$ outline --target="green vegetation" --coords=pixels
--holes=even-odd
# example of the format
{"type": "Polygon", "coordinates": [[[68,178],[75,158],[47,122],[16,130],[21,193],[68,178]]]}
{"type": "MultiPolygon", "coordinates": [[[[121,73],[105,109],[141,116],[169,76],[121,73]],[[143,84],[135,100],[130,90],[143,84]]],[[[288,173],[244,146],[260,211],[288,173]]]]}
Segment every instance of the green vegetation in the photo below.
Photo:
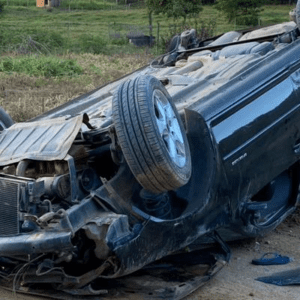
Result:
{"type": "Polygon", "coordinates": [[[82,73],[82,69],[74,60],[68,59],[61,59],[57,57],[49,56],[23,56],[19,57],[0,57],[0,72],[13,72],[22,73],[37,77],[41,76],[46,77],[54,77],[71,76],[78,75],[82,73]]]}
{"type": "Polygon", "coordinates": [[[181,16],[183,19],[183,23],[187,23],[186,22],[187,17],[192,15],[197,17],[202,9],[202,5],[201,0],[145,0],[145,4],[147,8],[148,12],[149,24],[150,32],[150,36],[152,36],[153,18],[153,14],[157,15],[162,14],[168,18],[172,18],[177,21],[181,16]]]}
{"type": "MultiPolygon", "coordinates": [[[[146,9],[110,10],[89,11],[85,10],[71,10],[70,12],[61,8],[53,8],[50,13],[47,9],[32,7],[10,6],[5,6],[5,10],[1,17],[0,30],[0,53],[14,52],[21,53],[65,54],[70,52],[81,53],[89,52],[97,54],[101,53],[105,54],[120,53],[141,53],[146,50],[137,49],[134,45],[128,43],[127,35],[132,33],[149,35],[148,18],[148,13],[146,9]]],[[[231,30],[246,27],[227,23],[225,17],[219,13],[213,6],[204,6],[199,18],[196,18],[198,24],[203,24],[203,28],[210,27],[212,21],[216,22],[213,34],[216,35],[231,30]]],[[[260,18],[260,24],[265,25],[288,21],[288,13],[291,9],[291,6],[265,6],[260,18]]],[[[163,53],[164,49],[162,43],[171,35],[173,26],[173,20],[168,20],[162,15],[155,15],[153,19],[153,35],[157,37],[157,25],[159,22],[159,36],[160,40],[159,51],[163,53]]],[[[191,27],[195,27],[195,18],[188,18],[186,23],[191,27]]],[[[179,28],[184,18],[182,18],[175,22],[179,28]]],[[[155,46],[150,52],[154,55],[158,54],[155,46]]]]}
{"type": "Polygon", "coordinates": [[[145,4],[150,14],[150,19],[153,12],[155,15],[162,14],[169,18],[173,18],[174,20],[178,20],[181,16],[186,22],[186,18],[190,15],[194,15],[198,16],[198,14],[202,11],[203,7],[202,8],[201,0],[145,0],[145,4]]]}
{"type": "Polygon", "coordinates": [[[289,12],[296,6],[294,5],[291,6],[287,5],[270,5],[262,7],[264,8],[263,12],[261,14],[262,25],[272,24],[276,24],[284,22],[289,21],[289,12]]]}
{"type": "Polygon", "coordinates": [[[23,7],[35,7],[36,5],[36,1],[34,0],[6,0],[4,1],[6,6],[10,6],[23,7]]]}
{"type": "MultiPolygon", "coordinates": [[[[76,61],[81,70],[81,75],[67,77],[65,76],[55,77],[33,76],[22,73],[10,72],[0,72],[0,106],[3,106],[13,118],[16,121],[20,122],[34,117],[48,110],[58,106],[66,102],[71,99],[98,87],[106,83],[117,79],[126,74],[147,64],[151,58],[149,55],[143,54],[106,56],[108,55],[96,55],[87,53],[85,54],[70,54],[58,57],[63,63],[70,60],[76,61]]],[[[20,57],[19,55],[4,59],[7,64],[4,68],[10,69],[12,64],[16,64],[20,57]]],[[[37,61],[40,59],[45,61],[45,57],[42,56],[34,58],[28,65],[34,65],[34,59],[37,61]]],[[[24,60],[19,60],[27,63],[24,60]]],[[[53,66],[56,68],[57,64],[53,66]]]]}
{"type": "MultiPolygon", "coordinates": [[[[175,22],[160,14],[153,17],[153,34],[158,41],[158,22],[159,24],[159,47],[147,48],[138,48],[128,42],[128,37],[142,34],[149,35],[148,12],[146,8],[133,8],[120,3],[117,5],[115,0],[63,0],[62,6],[58,8],[46,9],[35,7],[35,0],[5,0],[0,17],[0,103],[12,116],[17,121],[24,121],[59,105],[79,95],[126,74],[146,64],[155,56],[165,51],[171,36],[193,26],[203,38],[209,36],[246,27],[227,22],[226,18],[215,9],[213,5],[204,6],[199,18],[188,17],[185,23],[182,17],[175,22]]],[[[293,7],[286,5],[276,6],[265,6],[260,18],[260,24],[264,26],[289,20],[289,12],[293,7]]]]}
{"type": "Polygon", "coordinates": [[[4,0],[0,0],[0,13],[1,15],[4,11],[4,7],[5,5],[6,4],[4,0]]]}
{"type": "Polygon", "coordinates": [[[80,0],[76,1],[62,1],[60,7],[61,8],[65,8],[73,10],[100,10],[117,9],[116,3],[107,2],[101,1],[93,1],[80,0]]]}
{"type": "Polygon", "coordinates": [[[216,6],[219,11],[224,14],[228,22],[234,22],[240,25],[253,25],[253,26],[257,25],[257,21],[261,12],[262,12],[263,0],[218,0],[216,6]]]}
{"type": "MultiPolygon", "coordinates": [[[[70,52],[81,53],[87,52],[96,54],[129,53],[142,53],[143,51],[128,43],[128,35],[132,33],[149,35],[148,14],[146,8],[141,9],[99,10],[69,10],[62,7],[49,10],[41,8],[10,5],[14,1],[26,4],[26,0],[9,0],[9,4],[5,9],[1,17],[0,30],[0,53],[14,52],[22,54],[30,53],[57,54],[65,54],[70,52]]],[[[204,6],[199,18],[187,18],[188,27],[195,27],[195,19],[198,24],[203,24],[203,28],[210,27],[212,21],[216,22],[213,34],[217,35],[230,30],[246,27],[227,23],[225,17],[218,12],[213,6],[204,6]]],[[[288,13],[292,6],[265,6],[260,18],[260,24],[265,25],[288,21],[288,13]]],[[[157,24],[159,23],[159,32],[160,42],[169,37],[174,26],[170,25],[175,21],[166,18],[162,15],[155,15],[153,19],[153,35],[157,37],[157,24]]],[[[114,3],[101,1],[99,5],[106,4],[118,6],[114,3]]],[[[154,55],[158,54],[156,46],[150,52],[154,55]]],[[[175,24],[179,27],[183,20],[181,17],[175,24]]],[[[158,50],[162,52],[164,48],[161,44],[158,50]]],[[[68,1],[64,1],[63,6],[67,5],[68,1]]],[[[80,2],[72,1],[72,5],[80,2]]],[[[87,3],[99,3],[92,1],[87,3]]],[[[123,4],[118,7],[124,8],[123,4]]]]}

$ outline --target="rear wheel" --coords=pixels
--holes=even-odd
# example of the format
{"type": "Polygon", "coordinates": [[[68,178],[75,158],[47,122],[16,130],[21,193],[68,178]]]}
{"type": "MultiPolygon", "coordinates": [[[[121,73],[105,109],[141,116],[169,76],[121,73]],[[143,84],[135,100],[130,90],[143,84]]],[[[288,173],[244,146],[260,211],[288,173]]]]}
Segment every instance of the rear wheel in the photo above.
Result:
{"type": "Polygon", "coordinates": [[[9,127],[13,125],[14,123],[12,119],[5,111],[1,106],[0,108],[0,132],[9,127]]]}
{"type": "Polygon", "coordinates": [[[160,193],[176,189],[187,183],[191,175],[191,161],[190,152],[187,139],[184,128],[179,116],[170,96],[165,88],[157,78],[147,75],[122,83],[113,99],[113,116],[117,137],[125,158],[131,170],[135,177],[145,190],[155,193],[160,193]]]}
{"type": "Polygon", "coordinates": [[[167,54],[168,53],[175,51],[180,44],[180,35],[175,35],[171,40],[167,50],[167,54]]]}

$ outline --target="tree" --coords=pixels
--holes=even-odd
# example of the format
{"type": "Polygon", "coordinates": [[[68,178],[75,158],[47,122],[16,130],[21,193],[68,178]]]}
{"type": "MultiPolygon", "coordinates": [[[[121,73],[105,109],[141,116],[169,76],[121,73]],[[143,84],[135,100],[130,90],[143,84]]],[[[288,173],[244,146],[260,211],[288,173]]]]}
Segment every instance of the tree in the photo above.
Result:
{"type": "Polygon", "coordinates": [[[260,13],[263,9],[262,8],[263,4],[263,0],[218,0],[215,7],[224,14],[228,21],[229,22],[236,21],[236,24],[243,25],[257,25],[257,21],[260,13]]]}
{"type": "Polygon", "coordinates": [[[157,14],[161,13],[165,15],[169,18],[171,17],[175,19],[182,17],[186,20],[186,17],[191,14],[198,14],[202,9],[201,0],[145,0],[145,2],[149,12],[154,12],[152,13],[157,14]]]}
{"type": "Polygon", "coordinates": [[[150,35],[152,35],[152,14],[159,14],[161,13],[165,15],[169,18],[177,19],[183,16],[185,22],[188,15],[194,14],[195,15],[199,13],[203,9],[201,4],[201,0],[145,0],[145,3],[148,10],[149,17],[150,35]]]}

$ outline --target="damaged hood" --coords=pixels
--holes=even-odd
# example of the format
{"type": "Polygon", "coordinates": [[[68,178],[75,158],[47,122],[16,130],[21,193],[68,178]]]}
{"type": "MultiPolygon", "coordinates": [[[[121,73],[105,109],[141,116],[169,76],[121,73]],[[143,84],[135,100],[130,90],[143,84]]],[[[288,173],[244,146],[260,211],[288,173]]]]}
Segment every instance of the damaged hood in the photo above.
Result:
{"type": "Polygon", "coordinates": [[[55,160],[61,160],[65,158],[82,124],[83,117],[82,114],[66,120],[66,117],[61,117],[49,120],[44,120],[40,121],[15,124],[9,128],[4,130],[0,135],[0,166],[15,163],[25,159],[50,161],[55,160]]]}

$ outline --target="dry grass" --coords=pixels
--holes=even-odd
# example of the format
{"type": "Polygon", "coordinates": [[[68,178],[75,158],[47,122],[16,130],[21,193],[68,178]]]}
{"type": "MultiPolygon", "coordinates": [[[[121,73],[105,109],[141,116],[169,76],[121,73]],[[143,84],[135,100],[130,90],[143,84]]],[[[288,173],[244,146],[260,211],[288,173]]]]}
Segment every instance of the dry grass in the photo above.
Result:
{"type": "MultiPolygon", "coordinates": [[[[62,58],[70,58],[76,60],[83,69],[83,74],[72,78],[39,78],[14,73],[10,74],[0,72],[0,103],[11,115],[15,121],[24,121],[62,104],[79,95],[87,92],[105,83],[116,79],[146,64],[151,59],[148,54],[141,54],[143,50],[137,54],[118,54],[110,56],[89,54],[67,54],[74,48],[78,52],[91,51],[83,46],[92,46],[94,53],[125,53],[125,50],[136,51],[131,45],[117,45],[107,44],[107,37],[109,30],[108,25],[114,22],[119,22],[134,25],[145,26],[148,21],[146,9],[119,11],[74,11],[70,12],[55,10],[51,13],[45,10],[41,10],[34,7],[24,8],[8,6],[5,15],[1,20],[0,33],[0,51],[16,51],[16,44],[20,51],[20,41],[23,53],[30,53],[33,49],[24,47],[28,45],[28,39],[17,39],[21,37],[35,36],[38,42],[48,47],[53,46],[48,53],[66,54],[62,58]],[[49,22],[55,25],[55,30],[48,26],[49,22]],[[104,44],[98,45],[102,38],[104,44]],[[7,47],[6,42],[12,47],[7,47]],[[99,38],[94,40],[90,37],[99,38]]],[[[288,11],[293,7],[289,6],[266,6],[261,16],[261,24],[276,23],[288,20],[288,11]]],[[[201,16],[204,21],[216,20],[217,24],[215,34],[235,29],[240,29],[232,24],[227,24],[222,16],[211,6],[205,6],[201,16]]],[[[156,34],[155,24],[160,23],[160,37],[168,36],[170,30],[169,26],[172,21],[166,19],[163,15],[154,16],[154,34],[156,34]]],[[[3,53],[3,55],[13,57],[12,53],[3,53]]]]}
{"type": "Polygon", "coordinates": [[[0,105],[4,107],[14,120],[18,122],[24,121],[34,117],[48,110],[58,106],[74,98],[108,82],[116,79],[148,63],[151,58],[148,54],[140,55],[115,55],[110,57],[105,55],[83,54],[81,55],[71,54],[64,57],[67,58],[75,59],[84,71],[83,75],[72,78],[65,78],[61,79],[55,78],[32,77],[28,75],[23,75],[14,73],[10,74],[0,74],[0,105]]]}

